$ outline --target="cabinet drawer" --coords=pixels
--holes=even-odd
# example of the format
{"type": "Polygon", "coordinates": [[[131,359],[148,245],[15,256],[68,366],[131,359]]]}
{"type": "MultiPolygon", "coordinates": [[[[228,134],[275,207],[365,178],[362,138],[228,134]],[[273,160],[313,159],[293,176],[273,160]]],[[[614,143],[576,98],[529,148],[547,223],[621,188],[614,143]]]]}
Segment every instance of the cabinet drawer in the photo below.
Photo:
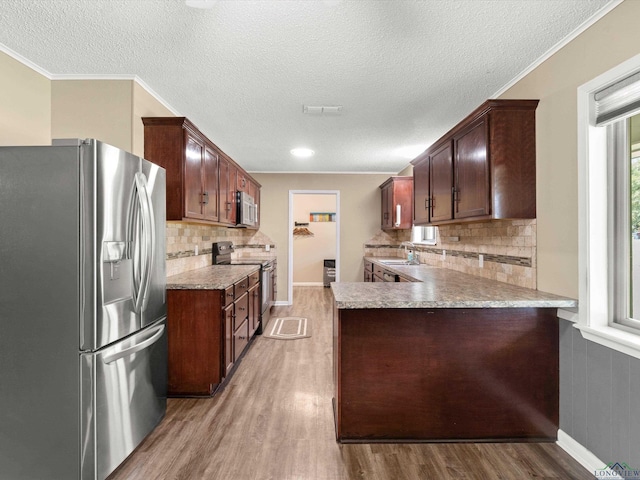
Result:
{"type": "Polygon", "coordinates": [[[248,294],[246,293],[235,301],[234,331],[248,318],[249,298],[248,294]]]}
{"type": "Polygon", "coordinates": [[[374,271],[373,266],[374,268],[374,264],[371,262],[365,260],[364,263],[364,270],[368,272],[372,272],[374,271]]]}
{"type": "Polygon", "coordinates": [[[234,300],[234,287],[233,285],[228,287],[224,290],[223,307],[226,307],[232,304],[234,300]]]}
{"type": "Polygon", "coordinates": [[[260,277],[260,272],[258,271],[249,275],[248,280],[249,278],[249,288],[250,288],[259,283],[260,277]]]}
{"type": "Polygon", "coordinates": [[[247,277],[242,280],[234,284],[234,294],[236,299],[237,299],[245,293],[247,292],[249,286],[249,282],[248,277],[247,277]]]}
{"type": "Polygon", "coordinates": [[[239,327],[234,334],[234,362],[238,359],[247,345],[249,341],[249,323],[246,319],[239,327]]]}

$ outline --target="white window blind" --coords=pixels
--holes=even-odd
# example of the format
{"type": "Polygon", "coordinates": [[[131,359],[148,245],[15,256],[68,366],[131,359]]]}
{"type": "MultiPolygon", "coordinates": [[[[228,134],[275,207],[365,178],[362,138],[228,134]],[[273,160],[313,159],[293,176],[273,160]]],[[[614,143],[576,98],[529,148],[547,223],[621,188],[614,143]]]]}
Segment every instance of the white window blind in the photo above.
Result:
{"type": "Polygon", "coordinates": [[[630,116],[636,113],[640,112],[640,72],[637,72],[611,84],[595,93],[594,98],[596,118],[596,125],[600,126],[622,118],[630,116]]]}

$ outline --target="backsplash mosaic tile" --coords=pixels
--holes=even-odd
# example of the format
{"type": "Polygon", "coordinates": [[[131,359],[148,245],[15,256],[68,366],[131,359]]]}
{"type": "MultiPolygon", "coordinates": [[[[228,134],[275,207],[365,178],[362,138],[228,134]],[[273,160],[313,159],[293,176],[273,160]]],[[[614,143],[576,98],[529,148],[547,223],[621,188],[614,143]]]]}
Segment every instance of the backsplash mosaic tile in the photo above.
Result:
{"type": "MultiPolygon", "coordinates": [[[[438,228],[437,242],[436,246],[419,246],[415,249],[419,254],[421,263],[441,267],[534,289],[537,287],[536,228],[536,219],[531,220],[505,220],[442,226],[438,228]],[[483,266],[480,268],[480,255],[483,255],[483,266]]],[[[410,230],[388,232],[381,232],[364,245],[365,256],[402,256],[405,249],[398,249],[401,242],[410,240],[410,230]]]]}
{"type": "Polygon", "coordinates": [[[167,222],[166,230],[167,266],[167,276],[175,275],[187,271],[205,267],[212,264],[212,243],[219,241],[232,241],[236,249],[233,256],[239,258],[249,256],[263,258],[271,258],[275,256],[275,246],[272,240],[261,232],[247,229],[219,227],[181,222],[167,222]],[[270,246],[270,251],[266,252],[266,245],[270,246]]]}

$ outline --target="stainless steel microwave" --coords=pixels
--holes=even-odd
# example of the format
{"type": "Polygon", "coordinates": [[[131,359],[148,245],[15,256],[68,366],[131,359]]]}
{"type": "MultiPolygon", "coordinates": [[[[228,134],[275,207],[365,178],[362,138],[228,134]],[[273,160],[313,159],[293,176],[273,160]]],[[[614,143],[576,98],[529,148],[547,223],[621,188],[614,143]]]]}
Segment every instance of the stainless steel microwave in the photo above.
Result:
{"type": "Polygon", "coordinates": [[[237,226],[254,227],[257,223],[258,213],[254,198],[245,192],[239,191],[237,193],[237,218],[236,222],[237,226]]]}

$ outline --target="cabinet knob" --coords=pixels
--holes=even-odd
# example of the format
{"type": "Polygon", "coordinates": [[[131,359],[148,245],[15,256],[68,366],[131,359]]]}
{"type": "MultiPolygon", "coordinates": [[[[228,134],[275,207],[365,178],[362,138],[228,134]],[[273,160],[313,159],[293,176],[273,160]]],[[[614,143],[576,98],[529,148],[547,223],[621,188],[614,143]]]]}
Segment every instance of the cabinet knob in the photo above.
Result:
{"type": "Polygon", "coordinates": [[[209,195],[206,191],[202,193],[202,202],[200,202],[204,205],[207,205],[209,202],[209,195]]]}

